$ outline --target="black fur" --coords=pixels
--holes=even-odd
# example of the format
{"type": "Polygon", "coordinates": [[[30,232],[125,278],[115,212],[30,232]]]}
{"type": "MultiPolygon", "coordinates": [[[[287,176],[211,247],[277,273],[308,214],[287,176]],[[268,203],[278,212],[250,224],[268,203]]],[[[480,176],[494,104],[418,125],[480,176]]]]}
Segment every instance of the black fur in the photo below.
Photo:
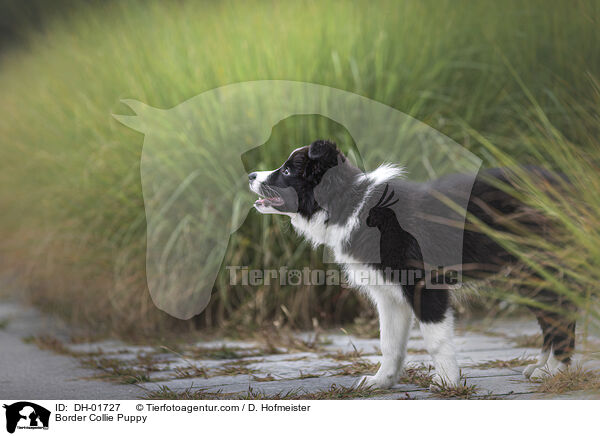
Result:
{"type": "Polygon", "coordinates": [[[389,276],[390,281],[401,280],[404,296],[410,303],[417,318],[424,322],[438,322],[443,319],[449,304],[449,295],[447,289],[426,289],[424,277],[426,273],[422,251],[416,238],[401,227],[395,214],[391,207],[400,200],[395,198],[393,189],[385,199],[389,185],[386,184],[380,201],[370,209],[366,222],[368,227],[377,227],[380,233],[380,263],[374,264],[375,267],[389,276]]]}

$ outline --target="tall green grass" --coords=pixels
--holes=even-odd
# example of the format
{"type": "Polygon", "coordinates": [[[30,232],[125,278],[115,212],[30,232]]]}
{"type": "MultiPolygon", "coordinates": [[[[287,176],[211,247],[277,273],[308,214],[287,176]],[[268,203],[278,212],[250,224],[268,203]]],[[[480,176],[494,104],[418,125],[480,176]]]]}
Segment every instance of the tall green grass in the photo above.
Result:
{"type": "MultiPolygon", "coordinates": [[[[422,120],[470,149],[490,165],[537,161],[564,172],[577,182],[568,206],[547,196],[538,195],[537,206],[556,217],[565,230],[561,247],[537,247],[569,264],[574,279],[590,299],[599,292],[582,284],[594,281],[600,256],[598,176],[599,143],[598,88],[595,80],[600,76],[599,5],[592,1],[473,2],[469,1],[391,2],[185,2],[132,1],[94,4],[51,16],[40,29],[30,29],[22,45],[0,54],[0,194],[3,265],[27,281],[25,290],[30,300],[69,319],[104,331],[151,334],[177,325],[181,327],[233,325],[255,327],[273,322],[302,326],[350,321],[366,307],[344,288],[274,287],[247,288],[227,286],[228,271],[221,271],[211,303],[203,315],[190,324],[174,320],[154,309],[145,285],[145,220],[138,169],[143,138],[112,120],[111,113],[124,113],[121,98],[134,98],[156,107],[168,108],[211,88],[235,82],[262,79],[280,79],[306,81],[348,90],[387,104],[422,120]]],[[[320,254],[312,252],[293,235],[285,219],[251,213],[240,231],[232,237],[224,265],[319,267],[320,254]]],[[[269,146],[269,153],[253,152],[243,157],[248,169],[269,168],[287,156],[291,148],[315,134],[344,138],[338,126],[316,118],[283,122],[269,146]]]]}

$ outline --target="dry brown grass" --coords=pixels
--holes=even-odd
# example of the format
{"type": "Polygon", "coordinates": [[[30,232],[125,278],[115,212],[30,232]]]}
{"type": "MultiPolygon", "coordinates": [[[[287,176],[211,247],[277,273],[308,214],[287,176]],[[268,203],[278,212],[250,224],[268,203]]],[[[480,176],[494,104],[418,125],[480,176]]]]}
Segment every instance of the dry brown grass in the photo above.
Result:
{"type": "Polygon", "coordinates": [[[584,369],[579,365],[574,367],[570,367],[563,371],[558,372],[556,375],[543,379],[539,381],[538,392],[558,394],[572,391],[583,390],[600,390],[600,372],[598,371],[584,369]]]}
{"type": "Polygon", "coordinates": [[[236,361],[225,365],[221,368],[215,371],[210,374],[211,377],[218,376],[225,376],[246,375],[250,375],[256,373],[257,371],[249,367],[243,362],[236,361]]]}
{"type": "Polygon", "coordinates": [[[83,366],[100,371],[89,379],[94,379],[110,381],[123,384],[136,384],[150,381],[150,373],[153,368],[145,367],[139,367],[131,366],[131,363],[120,359],[110,358],[92,358],[80,360],[83,366]]]}
{"type": "Polygon", "coordinates": [[[89,357],[98,356],[103,353],[101,350],[91,351],[77,351],[73,350],[62,340],[50,334],[42,334],[38,335],[28,336],[23,338],[23,342],[35,345],[41,349],[51,351],[58,354],[81,358],[82,357],[89,357]]]}
{"type": "Polygon", "coordinates": [[[537,360],[533,358],[516,357],[516,358],[505,360],[492,360],[476,364],[469,366],[472,368],[482,369],[495,368],[512,368],[526,365],[535,363],[537,360]]]}
{"type": "Polygon", "coordinates": [[[426,354],[428,353],[426,349],[420,348],[414,348],[408,347],[407,349],[407,353],[410,354],[426,354]]]}
{"type": "Polygon", "coordinates": [[[247,339],[252,339],[261,344],[263,349],[270,354],[279,354],[283,352],[315,352],[322,351],[322,346],[330,344],[330,340],[323,336],[320,328],[315,328],[310,337],[306,339],[301,338],[296,335],[297,331],[287,328],[266,328],[259,331],[254,331],[247,339]]]}
{"type": "MultiPolygon", "coordinates": [[[[365,388],[361,386],[355,387],[346,387],[333,384],[328,388],[314,392],[306,392],[301,389],[295,389],[268,394],[263,391],[250,387],[247,392],[239,393],[235,393],[209,392],[205,389],[195,389],[191,387],[181,391],[175,391],[166,386],[161,386],[158,390],[152,391],[147,391],[143,398],[157,400],[197,400],[218,399],[241,400],[336,400],[358,398],[366,398],[392,392],[389,390],[373,389],[365,388]]],[[[405,394],[401,399],[411,399],[409,395],[405,394]]]]}
{"type": "Polygon", "coordinates": [[[461,376],[462,383],[457,386],[450,386],[445,383],[434,383],[432,374],[433,368],[432,366],[421,366],[419,367],[407,367],[399,383],[414,384],[423,388],[431,388],[432,394],[437,397],[442,398],[447,398],[466,399],[470,398],[477,393],[477,387],[474,385],[467,385],[466,379],[461,376]]]}
{"type": "Polygon", "coordinates": [[[362,359],[362,353],[356,349],[352,351],[348,352],[344,352],[339,350],[334,353],[328,353],[323,356],[324,357],[340,361],[351,361],[355,360],[362,359]]]}
{"type": "Polygon", "coordinates": [[[366,398],[391,392],[390,390],[374,389],[366,388],[361,385],[357,387],[349,387],[339,386],[333,383],[329,388],[319,391],[311,393],[298,394],[294,399],[311,400],[334,400],[356,398],[366,398]]]}
{"type": "Polygon", "coordinates": [[[156,390],[148,390],[143,397],[144,399],[159,400],[199,400],[224,399],[224,395],[219,392],[209,392],[205,389],[195,389],[190,387],[182,391],[175,391],[164,385],[156,390]]]}
{"type": "Polygon", "coordinates": [[[170,350],[177,354],[181,354],[189,358],[215,360],[228,360],[262,356],[270,354],[275,354],[272,349],[254,348],[246,348],[223,345],[217,348],[197,345],[180,347],[179,351],[170,350]]]}
{"type": "Polygon", "coordinates": [[[403,374],[400,379],[398,383],[407,384],[413,384],[423,388],[429,388],[432,381],[432,377],[431,373],[432,367],[428,367],[422,366],[416,367],[410,366],[405,368],[403,374]]]}
{"type": "Polygon", "coordinates": [[[314,392],[306,392],[301,389],[296,389],[288,391],[284,391],[273,394],[267,394],[261,391],[250,388],[245,394],[236,394],[230,399],[271,400],[337,400],[357,398],[367,398],[383,394],[393,392],[388,390],[366,388],[362,385],[356,386],[342,386],[333,384],[327,388],[314,392]]]}
{"type": "Polygon", "coordinates": [[[192,365],[185,367],[179,367],[174,369],[175,378],[181,379],[184,378],[195,378],[197,377],[208,378],[208,370],[205,368],[192,365]]]}
{"type": "Polygon", "coordinates": [[[541,334],[535,334],[531,335],[521,335],[514,337],[509,338],[517,347],[528,348],[541,348],[542,344],[542,338],[541,334]]]}
{"type": "Polygon", "coordinates": [[[301,379],[318,378],[323,376],[323,374],[309,373],[304,373],[304,372],[300,370],[299,372],[299,376],[295,379],[301,379]]]}
{"type": "Polygon", "coordinates": [[[34,336],[30,336],[23,338],[24,343],[33,344],[37,346],[41,349],[48,350],[58,354],[67,355],[73,355],[74,353],[59,339],[54,336],[50,335],[38,335],[34,336]]]}
{"type": "Polygon", "coordinates": [[[371,373],[375,373],[379,369],[380,363],[375,363],[369,362],[365,360],[358,360],[350,364],[341,366],[335,369],[334,375],[341,375],[356,376],[365,375],[371,373]]]}
{"type": "Polygon", "coordinates": [[[237,360],[225,363],[220,367],[213,370],[203,367],[198,366],[190,362],[188,366],[176,368],[174,370],[176,378],[196,378],[194,377],[209,378],[219,376],[252,375],[258,371],[248,367],[251,364],[261,362],[261,360],[253,359],[249,359],[247,360],[237,360]]]}
{"type": "Polygon", "coordinates": [[[432,392],[434,396],[441,398],[448,399],[452,398],[457,399],[470,399],[476,394],[478,390],[477,386],[473,385],[467,385],[466,379],[462,379],[462,383],[456,386],[450,386],[445,383],[432,383],[432,392]]]}

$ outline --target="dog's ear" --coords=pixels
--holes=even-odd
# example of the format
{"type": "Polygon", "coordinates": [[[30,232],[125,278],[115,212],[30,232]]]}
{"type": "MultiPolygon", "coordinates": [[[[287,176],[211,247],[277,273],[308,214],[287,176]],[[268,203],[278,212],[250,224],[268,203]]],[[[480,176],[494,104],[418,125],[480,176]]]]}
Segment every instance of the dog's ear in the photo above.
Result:
{"type": "Polygon", "coordinates": [[[327,170],[336,166],[340,163],[344,162],[345,158],[338,149],[335,143],[327,140],[317,140],[310,145],[308,151],[308,156],[309,160],[304,172],[304,176],[309,180],[318,182],[327,170]]]}
{"type": "Polygon", "coordinates": [[[326,140],[318,140],[309,145],[308,155],[309,159],[314,160],[321,160],[325,162],[330,162],[337,163],[337,156],[338,152],[337,145],[333,142],[326,140]]]}

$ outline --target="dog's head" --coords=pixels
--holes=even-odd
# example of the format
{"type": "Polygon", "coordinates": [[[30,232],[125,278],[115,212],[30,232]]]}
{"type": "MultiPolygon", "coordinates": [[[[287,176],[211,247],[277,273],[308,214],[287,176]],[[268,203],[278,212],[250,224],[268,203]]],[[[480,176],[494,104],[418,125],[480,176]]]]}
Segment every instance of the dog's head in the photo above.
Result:
{"type": "Polygon", "coordinates": [[[275,170],[254,172],[249,174],[249,188],[261,197],[253,204],[260,213],[283,214],[289,215],[298,213],[307,219],[323,207],[315,199],[315,188],[321,184],[327,171],[345,162],[346,158],[338,149],[335,143],[324,140],[317,140],[311,144],[294,150],[282,166],[275,170]]]}

